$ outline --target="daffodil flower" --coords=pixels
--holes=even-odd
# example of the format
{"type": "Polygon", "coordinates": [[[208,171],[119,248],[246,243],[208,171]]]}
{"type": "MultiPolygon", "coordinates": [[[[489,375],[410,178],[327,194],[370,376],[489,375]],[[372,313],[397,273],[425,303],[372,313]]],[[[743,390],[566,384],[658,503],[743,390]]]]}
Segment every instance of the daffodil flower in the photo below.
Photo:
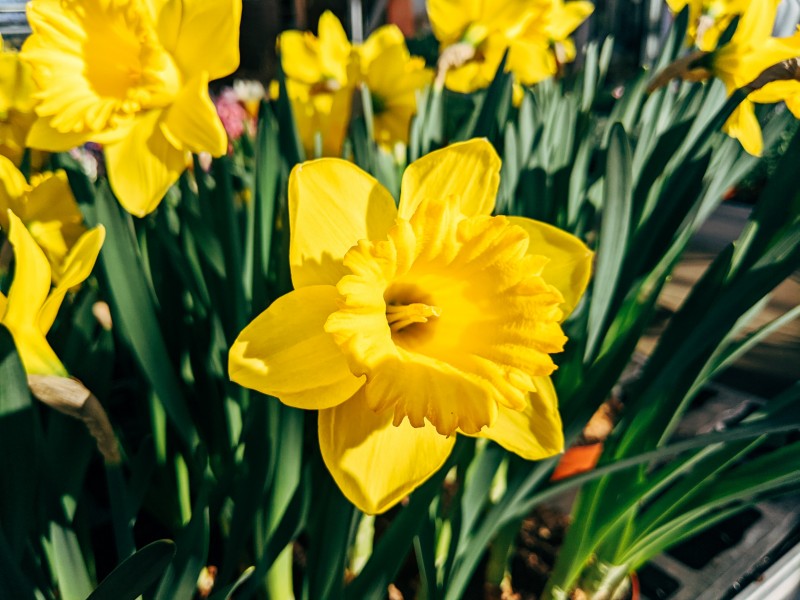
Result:
{"type": "Polygon", "coordinates": [[[62,171],[41,173],[33,176],[29,185],[21,173],[8,158],[0,156],[0,229],[9,230],[8,210],[12,212],[23,222],[38,245],[44,252],[53,270],[54,281],[58,281],[65,258],[69,250],[85,231],[82,215],[74,198],[65,173],[62,171]]]}
{"type": "Polygon", "coordinates": [[[409,165],[403,176],[399,208],[385,188],[357,167],[340,159],[322,159],[297,166],[289,181],[290,263],[294,291],[278,299],[242,331],[229,352],[229,375],[240,384],[276,397],[289,406],[319,411],[318,428],[323,460],[346,497],[367,514],[388,510],[440,468],[450,454],[457,434],[488,438],[527,459],[540,459],[562,451],[564,443],[556,396],[549,376],[555,368],[550,354],[562,351],[566,339],[559,324],[578,302],[589,279],[592,254],[579,239],[548,225],[520,217],[491,216],[499,183],[500,160],[487,140],[472,140],[434,152],[409,165]]]}
{"type": "Polygon", "coordinates": [[[569,36],[593,11],[593,4],[585,1],[564,2],[560,0],[504,0],[494,3],[477,0],[428,0],[427,7],[433,31],[441,46],[443,60],[439,63],[446,68],[445,85],[455,91],[467,93],[486,87],[493,80],[503,55],[508,48],[509,54],[506,70],[513,73],[517,84],[532,85],[557,74],[561,65],[575,59],[575,47],[569,36]],[[461,47],[472,48],[462,58],[446,59],[446,53],[461,47]]]}
{"type": "Polygon", "coordinates": [[[733,18],[744,13],[751,2],[769,2],[773,0],[667,0],[668,6],[674,14],[681,12],[688,4],[689,8],[689,22],[687,30],[687,38],[690,44],[704,51],[711,51],[716,48],[720,37],[731,22],[733,18]]]}
{"type": "Polygon", "coordinates": [[[123,206],[134,215],[143,216],[157,207],[167,190],[186,168],[190,153],[206,152],[219,157],[227,151],[227,138],[208,93],[208,81],[230,74],[239,65],[238,36],[242,0],[31,0],[26,13],[33,32],[23,45],[22,56],[31,66],[37,89],[36,120],[28,136],[28,146],[53,151],[65,151],[89,141],[103,144],[111,187],[123,206]]]}
{"type": "Polygon", "coordinates": [[[25,147],[25,142],[29,129],[35,118],[33,92],[33,80],[29,67],[19,59],[18,53],[5,47],[0,35],[0,156],[8,157],[16,164],[20,163],[25,147]]]}
{"type": "Polygon", "coordinates": [[[408,51],[402,31],[395,25],[387,25],[379,28],[371,34],[364,44],[357,48],[362,79],[369,90],[372,100],[373,127],[376,140],[382,146],[391,150],[397,142],[408,144],[410,120],[417,110],[417,93],[432,81],[433,71],[425,67],[425,60],[420,57],[412,57],[408,51]]]}
{"type": "Polygon", "coordinates": [[[278,40],[282,67],[286,76],[287,93],[291,102],[299,135],[308,156],[322,155],[329,156],[340,155],[350,116],[353,90],[358,76],[358,69],[349,40],[340,22],[332,12],[326,10],[320,17],[318,27],[318,37],[309,32],[292,30],[281,33],[278,40]]]}
{"type": "MultiPolygon", "coordinates": [[[[783,61],[800,55],[800,34],[787,38],[775,38],[771,36],[779,0],[761,0],[749,3],[730,41],[710,54],[710,71],[724,83],[729,93],[750,83],[768,68],[783,61]]],[[[761,92],[749,95],[739,106],[726,123],[723,129],[729,135],[737,139],[748,153],[758,156],[762,154],[763,144],[761,129],[754,111],[753,101],[772,101],[784,99],[779,93],[798,89],[787,82],[768,84],[761,92]]]]}
{"type": "MultiPolygon", "coordinates": [[[[768,69],[783,62],[800,56],[800,32],[786,38],[776,38],[771,36],[780,0],[727,1],[718,0],[714,2],[698,2],[691,5],[693,11],[705,10],[715,14],[723,14],[723,22],[730,23],[733,15],[724,11],[743,10],[735,31],[729,41],[708,51],[702,49],[712,42],[697,41],[702,48],[676,61],[655,78],[651,88],[659,87],[675,75],[695,82],[715,75],[724,83],[729,94],[753,83],[768,69]]],[[[758,156],[762,154],[763,140],[760,125],[754,112],[754,102],[767,103],[785,101],[794,114],[800,116],[800,82],[783,80],[769,83],[748,95],[735,110],[722,128],[726,133],[739,141],[748,153],[758,156]]],[[[677,1],[670,4],[674,11],[687,3],[677,1]]],[[[712,39],[715,45],[718,41],[718,35],[712,39]]]]}
{"type": "Polygon", "coordinates": [[[557,75],[563,65],[574,61],[576,54],[575,44],[569,36],[595,11],[592,2],[578,0],[565,3],[561,0],[552,0],[538,6],[533,17],[527,20],[524,28],[511,44],[508,60],[508,70],[514,73],[518,82],[523,85],[531,85],[557,75]]]}
{"type": "Polygon", "coordinates": [[[479,0],[427,0],[426,5],[433,32],[440,45],[440,73],[443,59],[447,64],[445,79],[446,87],[456,92],[467,93],[487,87],[494,77],[504,54],[513,39],[517,37],[534,14],[531,8],[535,5],[529,0],[503,0],[492,3],[479,0]],[[459,53],[459,48],[472,50],[450,62],[445,52],[459,53]]]}
{"type": "Polygon", "coordinates": [[[15,262],[14,277],[7,297],[0,293],[0,323],[10,330],[25,370],[28,374],[68,376],[66,370],[47,341],[45,336],[52,325],[63,300],[69,289],[81,283],[90,275],[105,237],[105,229],[101,226],[91,229],[81,236],[64,259],[64,267],[58,283],[51,291],[51,268],[44,253],[20,219],[13,212],[8,211],[8,239],[14,251],[15,262]]]}

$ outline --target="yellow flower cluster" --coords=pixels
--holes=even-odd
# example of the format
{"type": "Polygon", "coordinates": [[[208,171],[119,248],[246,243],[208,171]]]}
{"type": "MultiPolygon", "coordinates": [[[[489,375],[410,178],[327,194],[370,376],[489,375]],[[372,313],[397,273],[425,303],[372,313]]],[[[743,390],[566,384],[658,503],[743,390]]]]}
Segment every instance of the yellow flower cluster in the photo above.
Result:
{"type": "MultiPolygon", "coordinates": [[[[724,83],[729,93],[752,82],[767,69],[785,60],[800,56],[800,31],[787,38],[773,38],[772,33],[780,0],[667,0],[672,11],[678,11],[689,5],[690,15],[689,42],[706,55],[697,63],[701,66],[685,74],[689,78],[696,79],[714,75],[724,83]],[[735,32],[727,43],[719,44],[721,35],[733,21],[734,17],[739,17],[735,32]]],[[[796,117],[800,118],[800,81],[774,81],[752,93],[743,101],[725,124],[724,129],[731,137],[738,139],[746,151],[754,155],[762,154],[763,142],[761,129],[754,110],[754,103],[772,103],[784,101],[796,117]]]]}
{"type": "Polygon", "coordinates": [[[446,65],[445,86],[455,91],[467,93],[486,87],[493,79],[504,54],[508,50],[506,70],[513,73],[518,84],[532,85],[556,75],[563,64],[574,60],[577,51],[569,35],[592,14],[594,7],[590,2],[579,0],[565,2],[561,0],[501,0],[495,3],[484,0],[427,0],[427,9],[434,34],[440,43],[443,57],[449,48],[465,50],[464,58],[446,65]]]}
{"type": "Polygon", "coordinates": [[[410,119],[416,111],[416,93],[432,79],[432,70],[425,68],[424,59],[410,56],[401,31],[392,24],[377,29],[363,45],[352,45],[338,19],[329,11],[320,16],[317,37],[311,33],[292,30],[281,34],[278,42],[287,88],[299,134],[307,156],[339,156],[348,127],[354,90],[361,83],[366,84],[372,98],[373,125],[377,142],[388,149],[398,142],[407,143],[410,119]]]}

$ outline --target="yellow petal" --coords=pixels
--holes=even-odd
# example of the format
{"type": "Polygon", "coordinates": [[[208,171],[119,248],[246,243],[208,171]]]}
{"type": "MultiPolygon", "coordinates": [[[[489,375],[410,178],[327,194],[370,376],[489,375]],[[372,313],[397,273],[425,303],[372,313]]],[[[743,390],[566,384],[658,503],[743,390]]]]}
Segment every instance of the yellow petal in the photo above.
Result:
{"type": "Polygon", "coordinates": [[[210,79],[217,79],[233,73],[239,65],[239,34],[242,6],[241,0],[181,0],[182,12],[179,25],[179,32],[173,56],[184,74],[193,75],[206,70],[210,79]]]}
{"type": "Polygon", "coordinates": [[[529,0],[503,0],[499,2],[483,2],[479,20],[490,31],[500,32],[509,37],[513,37],[519,34],[534,15],[532,4],[529,0]]]}
{"type": "Polygon", "coordinates": [[[372,177],[345,160],[327,158],[301,164],[294,168],[289,180],[290,248],[290,265],[294,288],[320,284],[335,285],[346,272],[341,262],[348,249],[362,239],[382,240],[396,217],[395,203],[388,191],[372,177]]]}
{"type": "Polygon", "coordinates": [[[7,297],[1,292],[0,293],[0,323],[4,322],[3,321],[4,316],[8,303],[7,297]]]}
{"type": "Polygon", "coordinates": [[[327,10],[320,16],[318,27],[320,60],[324,77],[336,79],[343,86],[349,82],[348,67],[350,63],[351,46],[346,34],[338,18],[331,11],[327,10]]]}
{"type": "Polygon", "coordinates": [[[529,234],[530,242],[527,253],[545,256],[549,259],[541,274],[545,281],[558,289],[564,297],[564,303],[560,306],[564,312],[564,320],[571,313],[583,295],[590,279],[592,270],[593,252],[578,238],[549,224],[522,217],[508,217],[510,222],[523,228],[529,234]]]}
{"type": "Polygon", "coordinates": [[[167,140],[159,126],[159,120],[162,115],[161,111],[153,110],[145,113],[139,118],[127,137],[120,141],[106,146],[105,153],[110,184],[116,196],[124,208],[133,215],[141,217],[151,212],[156,208],[171,185],[176,182],[180,175],[186,167],[186,152],[177,149],[167,140]]]}
{"type": "Polygon", "coordinates": [[[281,33],[278,39],[278,46],[280,53],[282,67],[287,77],[311,85],[323,79],[318,54],[318,40],[309,32],[291,30],[281,33]]]}
{"type": "Polygon", "coordinates": [[[523,411],[518,412],[501,405],[498,416],[493,424],[474,436],[493,440],[504,448],[528,460],[538,460],[552,456],[564,450],[564,438],[556,394],[550,378],[546,377],[534,377],[536,391],[528,393],[529,403],[523,411]]]}
{"type": "Polygon", "coordinates": [[[397,25],[389,24],[377,28],[357,50],[361,61],[361,66],[365,69],[386,50],[398,46],[405,47],[405,39],[402,32],[397,25]]]}
{"type": "Polygon", "coordinates": [[[50,288],[51,280],[51,272],[49,264],[43,252],[36,243],[23,223],[13,212],[8,211],[8,216],[10,223],[8,239],[14,250],[16,264],[12,283],[8,298],[8,307],[4,320],[8,327],[37,324],[38,313],[45,301],[50,288]]]}
{"type": "Polygon", "coordinates": [[[481,0],[427,0],[426,4],[428,16],[434,35],[442,45],[449,45],[458,42],[472,21],[478,17],[480,10],[481,0]]]}
{"type": "Polygon", "coordinates": [[[8,228],[7,210],[13,207],[28,190],[29,188],[27,181],[11,160],[4,156],[0,155],[0,212],[0,226],[4,228],[8,228]]]}
{"type": "Polygon", "coordinates": [[[213,156],[221,156],[226,153],[228,145],[227,135],[208,93],[208,73],[201,72],[184,86],[167,112],[161,124],[163,134],[176,148],[194,153],[208,152],[213,156]]]}
{"type": "Polygon", "coordinates": [[[329,315],[337,310],[338,294],[335,287],[321,285],[301,288],[281,297],[257,317],[241,332],[231,348],[229,356],[229,375],[232,380],[244,386],[278,398],[287,405],[304,409],[326,409],[337,405],[348,399],[363,385],[364,377],[355,377],[348,368],[345,358],[331,336],[322,328],[329,315]]]}
{"type": "Polygon", "coordinates": [[[759,90],[748,95],[748,99],[754,102],[761,103],[775,103],[783,101],[788,101],[794,97],[800,97],[800,81],[792,80],[778,81],[769,83],[759,90]]]}
{"type": "Polygon", "coordinates": [[[558,69],[554,54],[547,39],[538,37],[537,38],[521,39],[516,40],[512,43],[509,53],[507,67],[519,80],[523,85],[532,85],[555,75],[558,69]]]}
{"type": "Polygon", "coordinates": [[[723,127],[723,131],[733,138],[738,139],[745,151],[754,156],[761,156],[763,149],[763,139],[760,125],[756,117],[753,104],[749,99],[745,99],[736,109],[723,127]]]}
{"type": "Polygon", "coordinates": [[[405,420],[398,428],[392,425],[393,410],[389,409],[377,414],[367,407],[363,393],[359,392],[352,398],[339,406],[319,412],[319,437],[322,455],[326,465],[343,494],[358,508],[368,514],[382,513],[396,504],[438,470],[450,455],[456,436],[443,437],[429,424],[415,429],[405,420]]]}
{"type": "MultiPolygon", "coordinates": [[[[32,180],[33,187],[27,195],[24,207],[24,214],[17,213],[26,224],[37,243],[45,253],[52,266],[58,269],[66,254],[85,230],[82,215],[72,193],[64,170],[53,173],[43,173],[32,180]]],[[[54,279],[58,277],[58,272],[53,272],[54,279]]]]}
{"type": "Polygon", "coordinates": [[[564,3],[562,8],[558,12],[557,17],[553,19],[550,25],[550,33],[554,41],[563,41],[589,17],[594,12],[594,5],[590,2],[579,0],[564,3]]]}
{"type": "Polygon", "coordinates": [[[401,199],[398,213],[400,218],[410,219],[421,202],[426,198],[437,199],[445,199],[452,195],[460,201],[460,210],[466,216],[473,216],[481,214],[490,214],[494,208],[499,182],[499,176],[501,161],[491,144],[486,139],[481,138],[455,144],[428,154],[409,165],[403,174],[401,186],[401,199]]]}
{"type": "Polygon", "coordinates": [[[53,152],[64,152],[83,144],[91,139],[91,132],[71,132],[63,133],[58,131],[50,125],[51,118],[38,118],[33,124],[30,129],[25,144],[31,148],[53,152]]]}
{"type": "Polygon", "coordinates": [[[42,332],[46,333],[52,325],[66,293],[73,287],[83,282],[91,273],[96,261],[105,238],[105,228],[100,225],[83,234],[69,252],[64,260],[64,265],[58,280],[58,284],[52,291],[40,311],[38,323],[42,332]]]}
{"type": "Polygon", "coordinates": [[[781,0],[751,0],[747,5],[745,10],[737,27],[731,42],[738,45],[749,43],[757,44],[762,41],[770,37],[775,21],[778,5],[781,0]]]}
{"type": "Polygon", "coordinates": [[[9,240],[14,249],[16,263],[14,277],[5,306],[2,322],[11,332],[24,367],[27,373],[66,375],[66,371],[39,328],[37,320],[39,310],[44,302],[50,287],[50,267],[45,256],[17,216],[9,212],[9,240]]]}

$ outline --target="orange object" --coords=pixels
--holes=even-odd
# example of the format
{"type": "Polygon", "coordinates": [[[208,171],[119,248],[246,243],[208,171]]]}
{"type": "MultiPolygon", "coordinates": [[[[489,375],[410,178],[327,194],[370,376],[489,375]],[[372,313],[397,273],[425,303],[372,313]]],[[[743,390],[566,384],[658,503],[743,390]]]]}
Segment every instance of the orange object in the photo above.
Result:
{"type": "Polygon", "coordinates": [[[397,25],[400,29],[406,38],[415,36],[415,24],[413,4],[412,0],[390,0],[387,6],[387,22],[397,25]]]}
{"type": "Polygon", "coordinates": [[[594,468],[599,459],[603,449],[603,444],[599,442],[593,444],[581,446],[573,446],[566,451],[559,462],[551,477],[551,481],[556,481],[588,471],[594,468]]]}

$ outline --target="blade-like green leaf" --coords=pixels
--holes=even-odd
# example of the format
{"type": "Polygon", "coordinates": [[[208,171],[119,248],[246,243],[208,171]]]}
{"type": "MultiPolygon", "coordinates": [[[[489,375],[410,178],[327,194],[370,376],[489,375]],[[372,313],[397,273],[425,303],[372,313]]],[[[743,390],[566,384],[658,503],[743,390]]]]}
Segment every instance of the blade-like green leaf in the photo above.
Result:
{"type": "Polygon", "coordinates": [[[164,574],[167,567],[175,554],[175,544],[169,540],[158,540],[147,545],[137,551],[117,566],[98,586],[89,596],[86,600],[134,600],[148,589],[151,584],[164,574]]]}
{"type": "Polygon", "coordinates": [[[109,285],[115,323],[119,323],[135,357],[183,441],[191,448],[198,444],[198,435],[193,423],[165,344],[145,276],[141,269],[141,260],[135,249],[135,242],[131,235],[132,224],[128,214],[123,215],[108,186],[103,185],[96,196],[97,218],[107,229],[106,240],[100,258],[109,285]]]}
{"type": "Polygon", "coordinates": [[[14,558],[13,564],[19,564],[31,532],[36,506],[37,481],[39,474],[39,452],[41,436],[36,410],[32,403],[25,372],[18,357],[12,336],[4,326],[0,325],[0,453],[3,457],[4,466],[0,471],[0,527],[6,538],[9,550],[14,558]]]}
{"type": "Polygon", "coordinates": [[[623,127],[618,123],[612,127],[607,156],[606,178],[604,192],[604,203],[590,308],[586,355],[587,359],[595,357],[606,328],[616,290],[617,281],[626,251],[630,234],[632,203],[631,156],[627,136],[623,127]]]}

